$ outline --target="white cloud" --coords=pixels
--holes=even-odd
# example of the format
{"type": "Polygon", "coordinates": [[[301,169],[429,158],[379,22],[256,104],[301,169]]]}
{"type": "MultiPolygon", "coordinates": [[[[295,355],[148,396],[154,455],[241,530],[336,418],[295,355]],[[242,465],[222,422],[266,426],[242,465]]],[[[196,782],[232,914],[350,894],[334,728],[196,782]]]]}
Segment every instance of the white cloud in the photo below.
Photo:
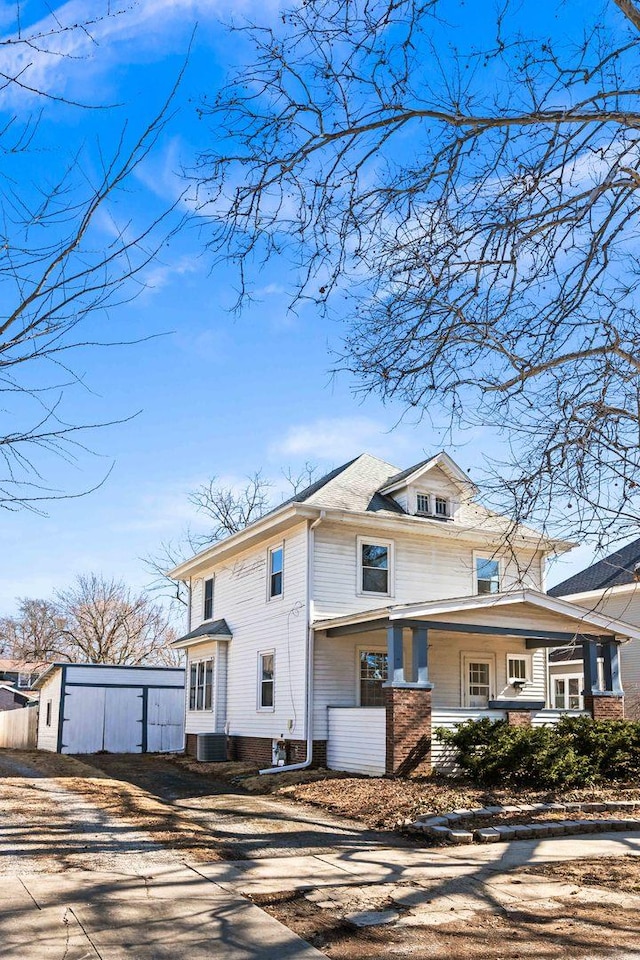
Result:
{"type": "Polygon", "coordinates": [[[308,423],[292,426],[283,438],[272,445],[269,453],[273,457],[309,458],[315,460],[325,460],[337,463],[349,460],[365,451],[383,458],[396,458],[403,461],[417,453],[416,460],[421,454],[421,446],[425,438],[421,434],[413,436],[401,429],[392,429],[378,420],[367,416],[352,416],[333,418],[321,418],[308,423]]]}

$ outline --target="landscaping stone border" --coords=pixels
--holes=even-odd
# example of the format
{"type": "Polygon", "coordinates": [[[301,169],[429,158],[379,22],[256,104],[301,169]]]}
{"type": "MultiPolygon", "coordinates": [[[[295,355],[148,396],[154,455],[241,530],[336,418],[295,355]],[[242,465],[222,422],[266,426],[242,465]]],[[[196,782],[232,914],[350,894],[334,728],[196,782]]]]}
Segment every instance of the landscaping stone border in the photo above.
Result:
{"type": "Polygon", "coordinates": [[[414,821],[405,821],[404,828],[410,832],[425,835],[454,844],[487,843],[520,839],[545,838],[554,836],[640,829],[640,818],[609,818],[581,820],[554,820],[491,826],[473,830],[464,829],[464,821],[481,817],[489,818],[505,814],[525,814],[551,812],[556,813],[586,812],[591,813],[609,811],[640,812],[640,800],[620,801],[543,803],[497,806],[472,809],[460,809],[438,816],[420,816],[414,821]]]}

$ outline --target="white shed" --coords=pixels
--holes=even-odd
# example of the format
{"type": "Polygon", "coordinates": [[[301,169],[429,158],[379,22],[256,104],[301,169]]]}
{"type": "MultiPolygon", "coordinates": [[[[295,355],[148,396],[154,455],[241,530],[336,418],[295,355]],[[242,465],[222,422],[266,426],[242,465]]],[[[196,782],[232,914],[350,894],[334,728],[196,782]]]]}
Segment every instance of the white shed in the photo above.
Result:
{"type": "Polygon", "coordinates": [[[184,748],[184,668],[55,663],[36,679],[34,686],[40,690],[40,708],[37,745],[39,749],[72,754],[94,753],[98,752],[125,753],[180,751],[184,748]]]}

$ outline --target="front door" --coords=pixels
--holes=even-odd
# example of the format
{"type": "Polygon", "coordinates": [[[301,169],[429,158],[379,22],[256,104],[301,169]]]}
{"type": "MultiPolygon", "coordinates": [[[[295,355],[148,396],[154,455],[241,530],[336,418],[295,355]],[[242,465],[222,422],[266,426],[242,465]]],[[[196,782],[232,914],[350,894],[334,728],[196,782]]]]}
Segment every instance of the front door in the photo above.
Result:
{"type": "Polygon", "coordinates": [[[464,657],[463,676],[463,701],[465,707],[486,709],[492,696],[493,678],[493,659],[470,655],[464,657]]]}

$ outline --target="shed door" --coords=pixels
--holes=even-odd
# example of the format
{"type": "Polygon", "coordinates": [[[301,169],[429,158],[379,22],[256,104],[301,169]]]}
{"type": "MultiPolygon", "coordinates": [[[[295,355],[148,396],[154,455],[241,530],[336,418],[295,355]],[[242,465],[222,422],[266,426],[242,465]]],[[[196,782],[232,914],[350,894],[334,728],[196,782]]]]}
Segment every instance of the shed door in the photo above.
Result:
{"type": "Polygon", "coordinates": [[[138,688],[106,688],[103,749],[112,753],[136,753],[142,751],[142,690],[138,688]]]}
{"type": "Polygon", "coordinates": [[[183,688],[148,689],[148,709],[147,748],[148,752],[181,751],[184,747],[184,713],[185,705],[183,688]]]}
{"type": "Polygon", "coordinates": [[[141,752],[142,734],[142,690],[138,688],[83,687],[67,686],[65,693],[62,744],[62,753],[93,753],[103,750],[115,753],[126,752],[141,752]]]}

